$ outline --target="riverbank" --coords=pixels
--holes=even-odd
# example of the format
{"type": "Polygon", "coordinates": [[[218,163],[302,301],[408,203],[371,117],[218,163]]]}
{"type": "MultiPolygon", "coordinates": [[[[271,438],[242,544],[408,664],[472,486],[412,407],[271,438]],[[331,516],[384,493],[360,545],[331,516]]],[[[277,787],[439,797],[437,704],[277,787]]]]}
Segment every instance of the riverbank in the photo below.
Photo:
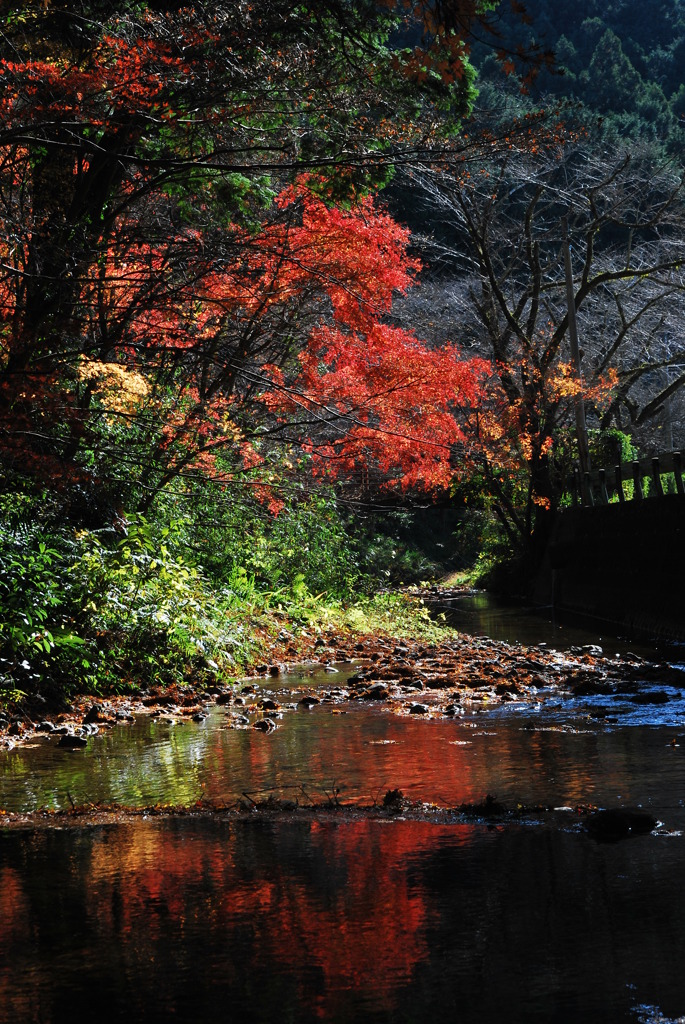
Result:
{"type": "Polygon", "coordinates": [[[682,685],[683,673],[664,662],[648,661],[635,655],[606,657],[600,647],[589,645],[561,653],[542,644],[529,647],[461,634],[428,618],[421,597],[403,595],[404,612],[384,630],[377,618],[373,632],[360,628],[369,618],[359,617],[359,609],[347,609],[345,624],[295,623],[281,615],[254,626],[254,658],[238,679],[141,687],[134,694],[76,694],[51,707],[41,698],[26,698],[6,707],[0,717],[0,747],[9,748],[32,741],[39,735],[54,735],[61,746],[74,751],[87,746],[89,736],[132,722],[136,716],[145,715],[176,721],[204,721],[213,705],[224,707],[227,727],[271,732],[279,727],[281,719],[299,706],[330,705],[334,713],[350,702],[374,702],[390,713],[429,720],[497,710],[508,704],[525,703],[541,706],[547,701],[595,695],[611,700],[620,696],[633,705],[667,703],[673,697],[668,688],[682,685]],[[269,689],[297,666],[330,672],[331,685],[303,689],[295,704],[269,689]],[[346,672],[343,686],[335,679],[341,668],[346,672]]]}
{"type": "MultiPolygon", "coordinates": [[[[387,790],[381,799],[369,805],[346,804],[334,795],[322,802],[279,799],[273,796],[257,801],[247,795],[231,804],[201,799],[191,805],[157,804],[139,807],[116,804],[87,804],[59,810],[44,808],[33,812],[11,813],[0,810],[0,826],[4,829],[38,829],[96,827],[134,823],[138,820],[166,818],[200,819],[210,817],[235,822],[259,820],[276,824],[298,820],[334,825],[373,821],[387,822],[400,817],[404,821],[430,822],[436,825],[451,825],[471,822],[501,825],[544,820],[561,828],[577,827],[592,832],[607,814],[592,805],[556,808],[552,806],[508,807],[489,796],[479,803],[462,804],[455,807],[442,807],[432,803],[407,799],[400,790],[387,790]]],[[[635,834],[649,832],[657,827],[656,819],[648,815],[637,816],[633,811],[632,817],[635,834]]],[[[622,821],[627,836],[630,831],[629,817],[626,811],[622,821]]]]}
{"type": "MultiPolygon", "coordinates": [[[[361,652],[388,638],[434,642],[459,634],[445,625],[443,616],[431,617],[420,593],[385,592],[347,604],[306,597],[299,602],[246,601],[234,608],[223,624],[226,632],[240,637],[240,646],[231,658],[217,662],[189,655],[183,670],[166,683],[142,661],[132,670],[130,664],[111,685],[92,688],[89,673],[73,674],[69,681],[57,687],[49,677],[34,679],[30,693],[19,689],[0,691],[0,746],[14,745],[34,734],[38,725],[74,728],[74,724],[94,725],[83,720],[92,706],[103,704],[108,708],[99,724],[109,725],[126,720],[126,715],[155,712],[172,706],[187,718],[201,712],[203,703],[232,692],[240,681],[261,676],[277,676],[296,664],[359,659],[361,652]]],[[[104,634],[99,641],[104,648],[111,641],[104,634]]],[[[449,588],[447,594],[459,593],[462,588],[449,588]]]]}

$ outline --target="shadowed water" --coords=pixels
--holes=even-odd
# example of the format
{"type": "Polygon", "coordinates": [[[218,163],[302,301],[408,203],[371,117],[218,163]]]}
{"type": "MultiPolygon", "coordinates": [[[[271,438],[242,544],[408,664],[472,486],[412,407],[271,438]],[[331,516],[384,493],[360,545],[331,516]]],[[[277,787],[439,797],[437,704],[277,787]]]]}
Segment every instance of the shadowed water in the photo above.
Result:
{"type": "Polygon", "coordinates": [[[685,644],[658,638],[617,634],[614,626],[607,623],[604,631],[598,628],[597,623],[585,620],[579,615],[564,613],[561,617],[550,607],[532,607],[482,591],[467,591],[447,599],[431,601],[431,606],[445,614],[447,622],[467,634],[487,636],[494,640],[531,645],[543,643],[554,649],[567,650],[573,645],[597,644],[603,647],[606,655],[634,653],[647,658],[659,657],[666,660],[685,663],[685,644]]]}
{"type": "Polygon", "coordinates": [[[683,839],[645,836],[614,845],[596,844],[580,833],[537,826],[438,825],[421,822],[232,823],[209,819],[152,821],[74,831],[0,835],[0,1020],[68,1022],[85,1012],[100,1021],[334,1021],[600,1022],[631,1021],[633,1007],[647,1002],[672,1017],[685,1009],[683,839]]]}

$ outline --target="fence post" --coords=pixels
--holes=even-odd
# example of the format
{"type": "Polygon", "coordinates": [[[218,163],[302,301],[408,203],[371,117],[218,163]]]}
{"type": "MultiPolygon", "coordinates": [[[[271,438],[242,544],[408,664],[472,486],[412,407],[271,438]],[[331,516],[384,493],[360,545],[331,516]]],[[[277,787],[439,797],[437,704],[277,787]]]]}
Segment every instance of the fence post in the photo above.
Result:
{"type": "Polygon", "coordinates": [[[634,500],[643,500],[641,470],[639,461],[633,461],[632,465],[632,469],[634,485],[634,500]]]}
{"type": "Polygon", "coordinates": [[[682,496],[685,495],[685,488],[683,483],[682,468],[682,457],[681,452],[673,452],[672,456],[673,460],[673,466],[676,488],[677,493],[682,496]]]}
{"type": "Polygon", "coordinates": [[[588,505],[591,507],[595,505],[593,491],[591,480],[589,472],[585,472],[583,477],[584,481],[587,501],[588,505]]]}
{"type": "Polygon", "coordinates": [[[619,503],[625,502],[625,497],[623,489],[622,472],[621,464],[617,464],[615,467],[615,480],[619,503]]]}
{"type": "Polygon", "coordinates": [[[600,494],[601,502],[606,505],[609,503],[609,499],[606,482],[606,470],[603,468],[598,471],[600,490],[600,494]]]}
{"type": "Polygon", "coordinates": [[[652,476],[654,483],[657,497],[663,497],[664,493],[659,470],[659,457],[655,457],[651,459],[652,472],[652,476]]]}

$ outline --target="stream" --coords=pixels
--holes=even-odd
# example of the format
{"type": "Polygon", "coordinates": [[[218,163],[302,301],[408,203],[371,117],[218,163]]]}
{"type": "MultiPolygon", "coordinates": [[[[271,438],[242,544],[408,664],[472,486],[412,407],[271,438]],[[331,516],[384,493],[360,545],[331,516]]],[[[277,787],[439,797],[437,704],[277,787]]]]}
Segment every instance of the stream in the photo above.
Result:
{"type": "MultiPolygon", "coordinates": [[[[672,687],[668,704],[632,704],[590,695],[566,701],[524,701],[445,720],[398,716],[372,702],[292,708],[270,734],[228,727],[228,710],[216,706],[203,722],[145,717],[90,738],[86,750],[64,751],[49,735],[0,754],[0,808],[9,812],[114,802],[135,806],[274,796],[369,805],[396,787],[409,798],[454,807],[492,795],[509,807],[542,805],[569,809],[530,815],[518,821],[378,819],[327,816],[149,817],[105,825],[55,823],[55,827],[0,831],[0,1021],[52,1023],[86,1014],[100,1021],[270,1022],[507,1022],[623,1022],[673,1024],[685,1015],[685,675],[682,692],[672,687]],[[655,831],[616,842],[598,842],[587,834],[573,808],[580,804],[646,810],[660,822],[655,831]]],[[[646,648],[578,632],[548,635],[548,626],[487,605],[467,608],[469,630],[499,639],[552,644],[604,643],[607,650],[645,654],[646,648]]],[[[328,671],[306,668],[259,685],[283,705],[297,704],[299,693],[345,681],[356,667],[338,664],[328,671]]],[[[683,663],[682,648],[670,648],[670,661],[683,663]]]]}

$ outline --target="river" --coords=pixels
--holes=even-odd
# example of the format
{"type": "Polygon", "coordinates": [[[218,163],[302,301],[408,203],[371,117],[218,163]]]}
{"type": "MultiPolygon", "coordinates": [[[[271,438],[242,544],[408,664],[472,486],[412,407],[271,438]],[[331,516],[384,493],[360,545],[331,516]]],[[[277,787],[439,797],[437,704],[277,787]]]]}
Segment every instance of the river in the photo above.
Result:
{"type": "MultiPolygon", "coordinates": [[[[518,821],[373,819],[304,815],[274,820],[247,813],[243,819],[150,817],[115,824],[14,831],[0,828],[0,1021],[57,1023],[85,1013],[100,1021],[373,1022],[673,1022],[685,1012],[685,703],[676,692],[667,704],[609,708],[598,697],[506,707],[445,721],[400,717],[370,703],[293,709],[272,734],[226,728],[226,710],[216,707],[203,723],[145,718],[91,738],[86,751],[65,752],[50,738],[0,754],[0,809],[19,810],[113,801],[142,806],[157,802],[188,803],[201,797],[229,802],[246,791],[255,799],[269,792],[306,801],[334,795],[347,804],[378,802],[389,788],[399,788],[410,798],[452,807],[491,795],[508,805],[631,807],[647,810],[662,824],[651,833],[608,844],[591,839],[574,810],[535,814],[518,821]]],[[[283,703],[297,701],[299,690],[331,683],[331,674],[306,669],[263,685],[283,703]]],[[[539,620],[527,636],[550,643],[539,620]]],[[[470,624],[474,632],[497,632],[491,621],[470,624]]],[[[354,669],[338,666],[341,682],[354,669]]]]}

